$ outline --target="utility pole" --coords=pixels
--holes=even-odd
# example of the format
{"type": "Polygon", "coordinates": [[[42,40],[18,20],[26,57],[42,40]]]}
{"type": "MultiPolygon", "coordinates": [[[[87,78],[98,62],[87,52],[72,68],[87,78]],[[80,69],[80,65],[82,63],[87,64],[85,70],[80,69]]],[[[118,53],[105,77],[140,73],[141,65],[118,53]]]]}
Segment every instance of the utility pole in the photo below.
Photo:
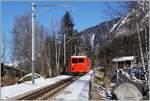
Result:
{"type": "Polygon", "coordinates": [[[35,5],[36,7],[35,3],[32,3],[32,84],[36,83],[35,82],[34,76],[35,70],[35,5]]]}
{"type": "Polygon", "coordinates": [[[66,72],[66,41],[65,38],[66,40],[66,35],[64,33],[64,72],[66,72]]]}

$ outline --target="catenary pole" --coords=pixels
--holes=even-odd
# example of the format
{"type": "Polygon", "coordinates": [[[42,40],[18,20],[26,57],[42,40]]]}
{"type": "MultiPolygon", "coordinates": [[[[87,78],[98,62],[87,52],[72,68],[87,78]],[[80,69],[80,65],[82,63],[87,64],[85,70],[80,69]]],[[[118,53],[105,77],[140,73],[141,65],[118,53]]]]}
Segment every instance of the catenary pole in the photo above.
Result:
{"type": "Polygon", "coordinates": [[[66,35],[64,33],[64,72],[66,72],[66,35]]]}
{"type": "Polygon", "coordinates": [[[32,3],[32,84],[36,83],[35,82],[34,74],[35,72],[35,5],[36,7],[35,3],[32,3]]]}

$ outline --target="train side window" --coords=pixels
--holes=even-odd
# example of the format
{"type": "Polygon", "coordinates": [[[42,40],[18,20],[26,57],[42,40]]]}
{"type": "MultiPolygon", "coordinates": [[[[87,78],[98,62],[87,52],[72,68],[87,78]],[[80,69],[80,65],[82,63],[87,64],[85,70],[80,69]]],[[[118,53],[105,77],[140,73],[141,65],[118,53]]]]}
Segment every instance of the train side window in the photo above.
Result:
{"type": "Polygon", "coordinates": [[[72,58],[72,63],[77,63],[77,58],[72,58]]]}
{"type": "Polygon", "coordinates": [[[79,58],[79,63],[83,63],[84,62],[84,58],[79,58]]]}

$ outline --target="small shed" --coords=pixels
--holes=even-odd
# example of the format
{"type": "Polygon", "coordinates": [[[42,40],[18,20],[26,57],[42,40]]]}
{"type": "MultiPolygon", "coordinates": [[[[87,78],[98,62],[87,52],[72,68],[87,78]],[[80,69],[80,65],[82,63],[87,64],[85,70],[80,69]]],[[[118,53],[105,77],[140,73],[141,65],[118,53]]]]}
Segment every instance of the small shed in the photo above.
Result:
{"type": "Polygon", "coordinates": [[[136,62],[136,56],[124,56],[122,57],[116,57],[112,59],[113,64],[118,65],[119,68],[128,67],[129,67],[133,66],[136,62]]]}

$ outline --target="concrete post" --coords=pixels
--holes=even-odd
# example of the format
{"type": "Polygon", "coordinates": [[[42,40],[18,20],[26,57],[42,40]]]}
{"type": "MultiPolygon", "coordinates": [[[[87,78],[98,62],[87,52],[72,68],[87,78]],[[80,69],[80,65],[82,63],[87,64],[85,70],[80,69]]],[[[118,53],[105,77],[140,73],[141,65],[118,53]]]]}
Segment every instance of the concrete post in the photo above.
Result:
{"type": "Polygon", "coordinates": [[[32,3],[32,84],[36,83],[35,82],[34,78],[35,66],[35,3],[32,3]]]}

